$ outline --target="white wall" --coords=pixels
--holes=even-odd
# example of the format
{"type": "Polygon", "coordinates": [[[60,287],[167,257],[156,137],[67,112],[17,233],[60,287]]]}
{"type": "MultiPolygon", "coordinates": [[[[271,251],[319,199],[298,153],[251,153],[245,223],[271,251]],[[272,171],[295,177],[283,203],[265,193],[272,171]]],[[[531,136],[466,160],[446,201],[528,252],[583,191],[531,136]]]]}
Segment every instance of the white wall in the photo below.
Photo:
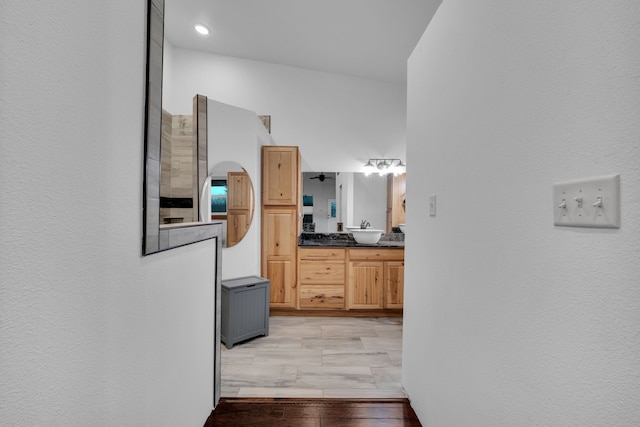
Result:
{"type": "Polygon", "coordinates": [[[191,110],[191,99],[197,92],[211,99],[253,111],[261,115],[271,115],[273,139],[280,145],[296,145],[301,148],[304,171],[364,171],[362,166],[370,158],[405,158],[406,132],[406,97],[404,85],[362,79],[205,53],[173,47],[171,55],[171,94],[165,93],[163,100],[173,114],[189,114],[191,110]]]}
{"type": "Polygon", "coordinates": [[[0,75],[0,180],[2,188],[0,215],[0,379],[0,425],[51,425],[60,426],[121,425],[202,426],[212,408],[213,318],[214,240],[141,258],[141,232],[144,97],[145,3],[120,0],[109,2],[24,2],[2,2],[0,41],[2,68],[0,75]]]}
{"type": "Polygon", "coordinates": [[[248,173],[253,185],[255,205],[254,214],[251,225],[247,233],[240,243],[232,247],[223,249],[222,260],[223,266],[222,273],[223,279],[241,277],[252,275],[260,275],[260,229],[261,183],[261,145],[272,145],[270,137],[254,112],[222,103],[209,99],[207,104],[208,122],[208,155],[209,175],[221,163],[232,161],[241,165],[248,173]]]}
{"type": "Polygon", "coordinates": [[[640,54],[640,2],[620,0],[607,2],[495,0],[487,2],[444,0],[409,61],[407,221],[411,230],[406,239],[405,331],[403,349],[403,383],[424,426],[521,426],[526,425],[571,426],[640,426],[640,213],[640,54]],[[554,182],[610,174],[621,174],[622,228],[613,230],[554,227],[551,189],[554,182]],[[437,194],[437,217],[426,216],[430,194],[437,194]],[[421,159],[420,168],[410,159],[421,159]]]}

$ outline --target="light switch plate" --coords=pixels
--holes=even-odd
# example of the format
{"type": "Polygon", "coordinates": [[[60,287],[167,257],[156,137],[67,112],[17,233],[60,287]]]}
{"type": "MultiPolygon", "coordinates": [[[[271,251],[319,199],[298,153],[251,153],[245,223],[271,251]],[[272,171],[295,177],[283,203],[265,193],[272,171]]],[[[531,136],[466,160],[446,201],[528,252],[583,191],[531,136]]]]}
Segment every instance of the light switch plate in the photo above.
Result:
{"type": "Polygon", "coordinates": [[[435,217],[436,215],[436,195],[432,195],[429,199],[429,208],[430,216],[435,217]]]}
{"type": "Polygon", "coordinates": [[[553,204],[554,224],[559,226],[610,228],[620,228],[620,179],[619,175],[599,177],[553,184],[553,204]]]}

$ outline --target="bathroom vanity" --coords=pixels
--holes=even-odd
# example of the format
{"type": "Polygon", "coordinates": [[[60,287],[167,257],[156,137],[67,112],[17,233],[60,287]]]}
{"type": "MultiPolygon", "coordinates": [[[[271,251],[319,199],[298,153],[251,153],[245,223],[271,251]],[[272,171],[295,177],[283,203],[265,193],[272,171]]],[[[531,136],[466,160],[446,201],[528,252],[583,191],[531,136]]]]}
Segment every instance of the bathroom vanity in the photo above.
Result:
{"type": "Polygon", "coordinates": [[[261,276],[270,279],[270,314],[287,314],[326,313],[336,315],[393,315],[402,313],[404,281],[404,233],[387,233],[377,243],[367,244],[358,243],[349,233],[301,233],[302,206],[300,156],[298,148],[291,146],[262,146],[262,212],[261,276]]]}
{"type": "Polygon", "coordinates": [[[382,240],[375,244],[365,245],[357,243],[346,233],[302,233],[299,238],[298,247],[298,265],[297,308],[301,310],[337,310],[350,312],[360,310],[401,310],[403,306],[404,264],[404,241],[402,235],[388,235],[387,240],[382,240]]]}

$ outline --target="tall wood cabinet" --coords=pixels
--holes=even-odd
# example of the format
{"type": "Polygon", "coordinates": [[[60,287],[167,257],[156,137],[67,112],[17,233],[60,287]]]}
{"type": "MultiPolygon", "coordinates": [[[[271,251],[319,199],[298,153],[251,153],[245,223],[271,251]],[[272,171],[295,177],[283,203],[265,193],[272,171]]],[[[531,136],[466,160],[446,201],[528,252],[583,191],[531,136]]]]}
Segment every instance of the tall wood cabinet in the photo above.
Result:
{"type": "Polygon", "coordinates": [[[270,307],[289,308],[296,308],[297,264],[297,240],[301,226],[301,184],[300,153],[298,147],[292,146],[262,146],[262,214],[261,275],[270,280],[270,307]]]}

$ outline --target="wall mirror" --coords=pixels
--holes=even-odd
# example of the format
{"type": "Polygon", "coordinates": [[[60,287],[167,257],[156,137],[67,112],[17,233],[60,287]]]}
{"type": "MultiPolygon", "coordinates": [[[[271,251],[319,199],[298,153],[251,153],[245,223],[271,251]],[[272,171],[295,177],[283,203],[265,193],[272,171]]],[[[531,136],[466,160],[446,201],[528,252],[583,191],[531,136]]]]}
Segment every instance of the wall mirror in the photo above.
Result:
{"type": "Polygon", "coordinates": [[[220,221],[223,225],[222,247],[233,247],[241,241],[249,230],[253,218],[255,201],[252,181],[248,173],[240,164],[230,161],[218,163],[213,169],[202,188],[201,216],[203,221],[220,221]]]}
{"type": "MultiPolygon", "coordinates": [[[[193,158],[191,193],[169,198],[180,200],[167,200],[165,195],[161,195],[161,181],[166,181],[161,176],[162,135],[168,131],[169,123],[163,122],[162,103],[164,9],[164,0],[149,0],[147,4],[147,52],[144,157],[143,202],[143,225],[142,254],[147,255],[201,241],[217,237],[221,227],[219,223],[206,223],[198,221],[199,198],[198,190],[207,177],[207,149],[206,132],[195,132],[191,154],[193,158]],[[161,210],[175,209],[172,214],[164,212],[161,218],[161,210]],[[175,213],[181,208],[180,214],[175,213]]],[[[200,129],[198,123],[206,123],[206,97],[196,96],[194,102],[193,129],[200,129]]],[[[189,126],[178,119],[178,126],[184,125],[186,130],[189,126]]]]}
{"type": "Polygon", "coordinates": [[[394,176],[393,174],[383,175],[354,172],[303,172],[303,230],[313,232],[328,233],[337,232],[337,223],[342,221],[345,231],[347,226],[358,226],[363,219],[369,222],[373,228],[383,229],[390,232],[405,222],[405,213],[403,203],[405,199],[405,174],[394,176]]]}

